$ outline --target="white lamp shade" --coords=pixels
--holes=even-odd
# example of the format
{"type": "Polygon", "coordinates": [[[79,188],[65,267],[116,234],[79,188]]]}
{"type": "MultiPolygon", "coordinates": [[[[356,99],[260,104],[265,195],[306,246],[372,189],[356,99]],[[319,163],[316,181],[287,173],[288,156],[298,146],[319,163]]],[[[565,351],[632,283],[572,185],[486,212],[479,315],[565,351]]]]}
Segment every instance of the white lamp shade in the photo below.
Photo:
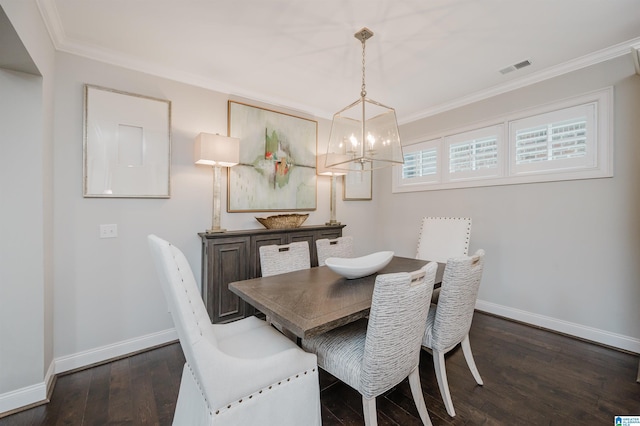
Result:
{"type": "Polygon", "coordinates": [[[231,167],[239,163],[239,139],[237,138],[224,136],[217,134],[200,133],[196,138],[194,152],[194,159],[196,164],[212,165],[213,166],[231,167]]]}
{"type": "MultiPolygon", "coordinates": [[[[317,155],[317,175],[330,176],[338,176],[347,174],[347,170],[338,169],[326,167],[327,154],[317,155]]],[[[344,161],[348,161],[348,157],[344,155],[344,161]]]]}

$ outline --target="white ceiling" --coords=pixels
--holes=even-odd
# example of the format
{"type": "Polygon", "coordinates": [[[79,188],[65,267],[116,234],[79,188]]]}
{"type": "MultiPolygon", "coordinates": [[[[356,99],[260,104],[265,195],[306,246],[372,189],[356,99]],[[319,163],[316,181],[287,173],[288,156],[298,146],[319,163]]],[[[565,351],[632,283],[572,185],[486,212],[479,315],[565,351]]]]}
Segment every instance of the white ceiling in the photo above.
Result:
{"type": "Polygon", "coordinates": [[[640,0],[262,0],[37,0],[57,49],[231,94],[327,118],[359,97],[361,82],[361,43],[352,36],[362,27],[369,27],[375,34],[366,44],[366,78],[368,97],[395,108],[401,123],[618,56],[629,54],[631,47],[640,48],[640,0]],[[499,70],[527,59],[533,62],[531,66],[503,75],[499,70]]]}

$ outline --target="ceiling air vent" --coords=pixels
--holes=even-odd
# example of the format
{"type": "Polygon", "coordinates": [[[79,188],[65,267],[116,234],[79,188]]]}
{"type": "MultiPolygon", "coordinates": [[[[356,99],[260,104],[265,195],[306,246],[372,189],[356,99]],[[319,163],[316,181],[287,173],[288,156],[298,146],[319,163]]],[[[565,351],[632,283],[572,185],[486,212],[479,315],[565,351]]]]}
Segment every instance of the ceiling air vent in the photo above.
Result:
{"type": "Polygon", "coordinates": [[[503,75],[520,69],[528,66],[532,64],[530,60],[525,60],[518,63],[509,66],[504,68],[499,71],[503,75]]]}

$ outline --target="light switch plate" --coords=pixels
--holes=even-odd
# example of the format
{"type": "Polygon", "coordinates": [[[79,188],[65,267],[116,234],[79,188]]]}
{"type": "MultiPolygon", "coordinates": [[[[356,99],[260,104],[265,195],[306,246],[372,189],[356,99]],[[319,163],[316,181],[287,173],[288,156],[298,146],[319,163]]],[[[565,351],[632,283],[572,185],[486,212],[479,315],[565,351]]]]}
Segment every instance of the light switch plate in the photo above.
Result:
{"type": "Polygon", "coordinates": [[[100,226],[100,238],[115,238],[118,236],[117,233],[117,224],[103,224],[101,225],[100,226]]]}

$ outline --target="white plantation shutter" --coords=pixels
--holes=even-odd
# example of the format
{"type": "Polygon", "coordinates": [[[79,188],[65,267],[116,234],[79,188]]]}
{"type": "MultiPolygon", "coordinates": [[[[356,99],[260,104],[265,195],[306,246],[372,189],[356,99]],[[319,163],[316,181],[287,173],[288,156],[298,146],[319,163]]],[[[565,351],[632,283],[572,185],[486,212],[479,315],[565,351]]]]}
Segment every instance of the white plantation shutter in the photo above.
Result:
{"type": "Polygon", "coordinates": [[[510,122],[510,140],[513,153],[511,157],[511,168],[513,174],[544,173],[593,167],[596,159],[596,107],[594,103],[575,106],[532,116],[510,122]]]}
{"type": "Polygon", "coordinates": [[[448,175],[447,180],[467,179],[492,176],[498,176],[502,173],[502,169],[499,164],[501,160],[501,147],[503,136],[503,127],[501,124],[458,134],[446,137],[445,140],[446,151],[448,155],[448,175]]]}
{"type": "Polygon", "coordinates": [[[404,155],[404,162],[402,174],[402,179],[409,179],[433,175],[437,174],[437,151],[435,148],[431,148],[408,153],[404,155]]]}
{"type": "Polygon", "coordinates": [[[515,138],[516,136],[516,164],[521,164],[545,161],[582,157],[586,155],[587,149],[587,139],[586,135],[587,123],[586,117],[579,117],[574,119],[560,122],[552,123],[527,129],[516,131],[515,138]]]}
{"type": "Polygon", "coordinates": [[[476,139],[450,145],[449,151],[449,173],[479,170],[485,168],[489,169],[497,167],[498,150],[497,147],[497,136],[493,136],[485,138],[476,139]]]}

